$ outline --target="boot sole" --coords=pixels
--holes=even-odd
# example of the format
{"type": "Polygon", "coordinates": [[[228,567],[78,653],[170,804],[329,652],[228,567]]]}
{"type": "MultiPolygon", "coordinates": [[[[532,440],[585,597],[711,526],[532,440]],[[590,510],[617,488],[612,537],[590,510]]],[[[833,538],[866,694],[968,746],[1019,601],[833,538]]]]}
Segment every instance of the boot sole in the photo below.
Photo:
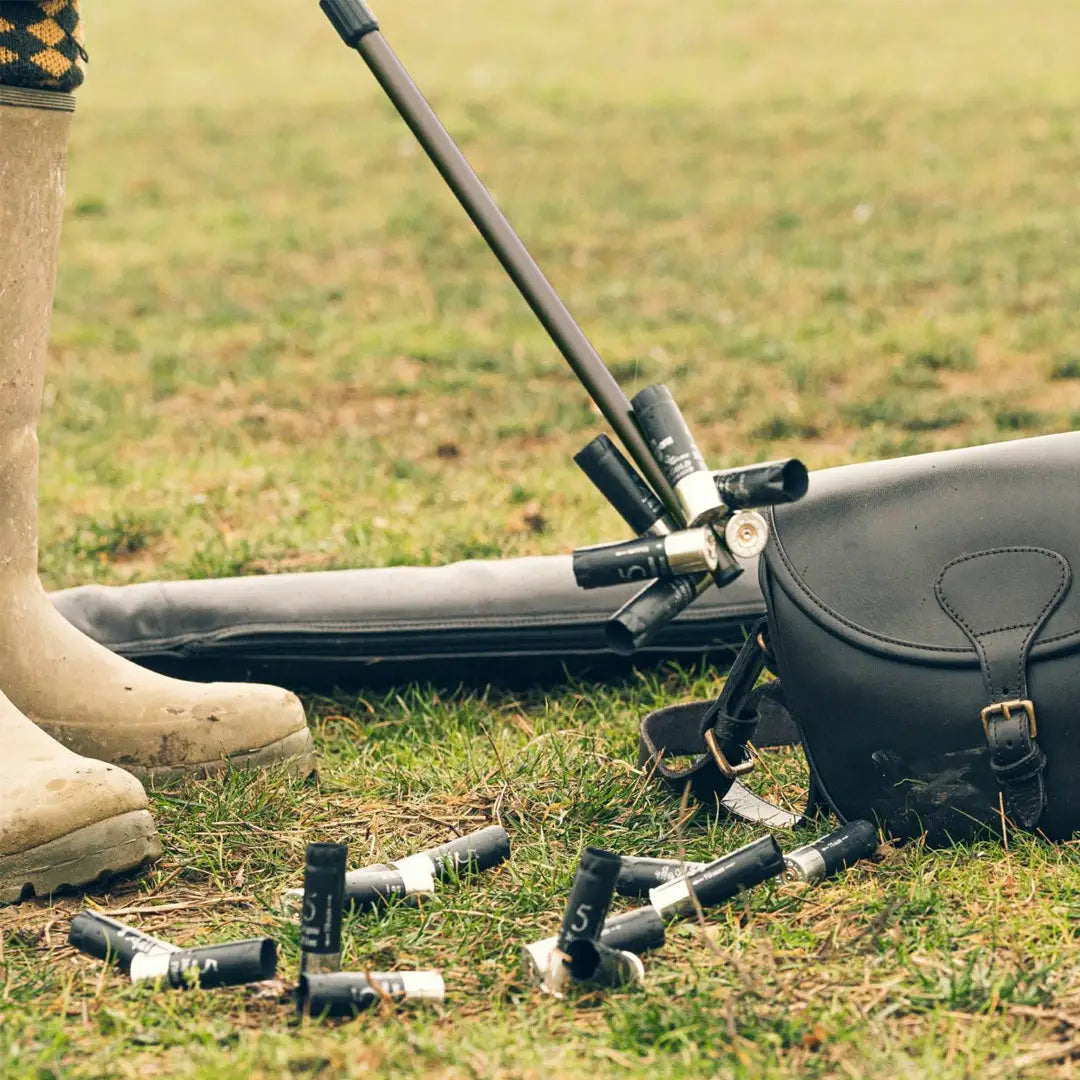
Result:
{"type": "Polygon", "coordinates": [[[316,771],[316,755],[310,731],[305,728],[258,749],[230,755],[212,761],[179,765],[142,767],[125,761],[123,768],[147,784],[157,785],[189,777],[211,777],[235,770],[250,770],[282,765],[291,776],[307,777],[316,771]]]}
{"type": "Polygon", "coordinates": [[[125,813],[79,829],[67,835],[24,852],[0,857],[0,904],[13,904],[36,897],[44,897],[64,889],[80,887],[114,875],[125,874],[148,865],[161,855],[162,848],[156,834],[153,818],[148,810],[138,810],[125,813]]]}

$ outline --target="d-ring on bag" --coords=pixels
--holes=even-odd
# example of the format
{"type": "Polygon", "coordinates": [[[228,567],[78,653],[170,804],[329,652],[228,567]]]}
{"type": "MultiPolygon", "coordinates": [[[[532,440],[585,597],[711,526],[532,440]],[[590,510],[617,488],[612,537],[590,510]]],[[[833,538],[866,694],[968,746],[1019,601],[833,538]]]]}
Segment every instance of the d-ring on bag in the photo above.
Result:
{"type": "MultiPolygon", "coordinates": [[[[844,820],[868,817],[894,836],[926,835],[934,843],[964,840],[1008,822],[1062,840],[1080,826],[1080,589],[1072,587],[1072,567],[1080,557],[1080,434],[1068,433],[814,472],[805,498],[771,512],[772,537],[759,568],[768,615],[743,649],[719,700],[707,709],[660,709],[642,722],[642,757],[679,791],[688,778],[699,798],[719,798],[740,814],[737,775],[751,763],[746,747],[761,716],[786,710],[795,721],[811,768],[813,791],[844,820]],[[697,751],[690,770],[665,767],[663,757],[697,751]],[[774,671],[779,681],[752,689],[764,665],[774,671]]],[[[792,816],[777,814],[777,824],[789,824],[792,816]]]]}

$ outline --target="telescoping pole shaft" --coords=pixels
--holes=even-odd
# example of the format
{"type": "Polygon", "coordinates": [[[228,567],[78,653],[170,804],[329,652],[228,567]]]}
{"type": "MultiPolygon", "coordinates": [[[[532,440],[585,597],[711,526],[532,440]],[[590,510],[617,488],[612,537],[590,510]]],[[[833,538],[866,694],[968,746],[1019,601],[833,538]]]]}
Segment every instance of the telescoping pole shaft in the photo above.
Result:
{"type": "Polygon", "coordinates": [[[684,520],[676,497],[636,425],[628,399],[596,351],[380,32],[375,17],[361,0],[320,0],[320,5],[347,45],[357,50],[552,339],[660,498],[681,524],[684,520]]]}

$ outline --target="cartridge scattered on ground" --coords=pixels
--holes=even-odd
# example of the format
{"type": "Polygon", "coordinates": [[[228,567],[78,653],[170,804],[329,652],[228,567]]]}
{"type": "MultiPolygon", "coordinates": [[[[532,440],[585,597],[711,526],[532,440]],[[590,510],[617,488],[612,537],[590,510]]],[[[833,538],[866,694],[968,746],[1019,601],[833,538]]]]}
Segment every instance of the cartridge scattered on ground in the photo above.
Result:
{"type": "Polygon", "coordinates": [[[659,912],[651,905],[632,910],[606,919],[599,939],[602,944],[610,948],[639,954],[661,947],[665,941],[665,923],[659,912]]]}
{"type": "Polygon", "coordinates": [[[815,883],[874,854],[878,847],[878,836],[876,828],[866,820],[855,820],[812,843],[793,850],[785,856],[786,876],[789,880],[815,883]]]}
{"type": "Polygon", "coordinates": [[[731,510],[749,509],[783,504],[796,501],[806,494],[808,487],[808,472],[805,465],[798,459],[785,459],[728,470],[717,471],[712,474],[719,495],[725,505],[731,510]]]}
{"type": "Polygon", "coordinates": [[[679,860],[628,856],[622,856],[615,888],[620,895],[638,897],[647,896],[651,889],[702,869],[707,864],[699,862],[683,862],[679,860]]]}
{"type": "Polygon", "coordinates": [[[669,917],[694,913],[695,908],[690,889],[703,909],[725,902],[741,892],[784,872],[785,866],[783,855],[773,836],[767,836],[711,863],[687,878],[681,878],[649,890],[650,903],[660,914],[669,917]]]}
{"type": "Polygon", "coordinates": [[[267,937],[217,945],[179,950],[169,953],[137,953],[131,959],[130,976],[133,983],[159,981],[172,988],[181,989],[196,985],[205,989],[251,983],[274,978],[277,965],[277,948],[275,942],[267,937]]]}
{"type": "Polygon", "coordinates": [[[633,962],[618,958],[617,951],[599,944],[605,920],[612,900],[620,863],[619,856],[603,850],[589,847],[581,855],[560,931],[541,977],[541,987],[557,994],[568,980],[587,981],[608,976],[616,981],[610,985],[622,985],[635,978],[633,962]]]}
{"type": "Polygon", "coordinates": [[[444,981],[438,970],[379,973],[341,972],[318,975],[310,974],[301,976],[297,993],[297,1005],[299,1013],[313,1017],[352,1017],[384,1001],[399,1002],[409,1000],[441,1001],[445,999],[444,981]]]}
{"type": "Polygon", "coordinates": [[[149,935],[96,911],[85,910],[73,917],[69,931],[69,943],[78,950],[91,956],[117,964],[125,972],[129,970],[135,954],[154,954],[165,955],[179,951],[179,947],[149,935]]]}
{"type": "MultiPolygon", "coordinates": [[[[496,825],[481,829],[455,840],[390,863],[351,871],[346,874],[343,894],[345,906],[357,910],[371,910],[386,906],[393,899],[433,894],[437,881],[489,869],[506,860],[510,853],[510,839],[505,829],[496,825]]],[[[298,906],[302,897],[302,890],[292,889],[283,894],[283,904],[287,908],[298,906]]]]}
{"type": "Polygon", "coordinates": [[[600,434],[575,456],[574,460],[636,534],[662,535],[673,530],[673,526],[661,501],[606,434],[600,434]]]}
{"type": "Polygon", "coordinates": [[[633,952],[613,949],[599,942],[586,942],[580,939],[571,943],[564,962],[566,972],[574,982],[589,983],[608,988],[624,987],[640,982],[644,977],[644,967],[639,957],[633,952]]]}
{"type": "Polygon", "coordinates": [[[724,512],[725,508],[712,475],[708,469],[680,409],[666,386],[658,384],[644,388],[631,401],[634,417],[666,479],[675,491],[688,526],[700,525],[718,519],[724,512]]]}
{"type": "Polygon", "coordinates": [[[300,973],[325,973],[339,970],[342,950],[341,940],[347,856],[347,846],[339,844],[314,843],[307,845],[300,933],[300,973]]]}
{"type": "MultiPolygon", "coordinates": [[[[606,918],[598,942],[609,949],[639,954],[661,947],[665,941],[665,922],[656,909],[649,905],[619,915],[606,918]]],[[[522,947],[522,958],[530,979],[545,984],[552,969],[553,956],[558,944],[558,936],[552,936],[522,947]]]]}
{"type": "Polygon", "coordinates": [[[350,872],[346,877],[345,900],[347,907],[354,910],[374,910],[385,906],[393,899],[432,895],[435,890],[435,881],[429,860],[421,858],[414,862],[402,860],[405,865],[394,864],[386,867],[373,867],[350,872]]]}
{"type": "Polygon", "coordinates": [[[558,947],[565,952],[573,941],[598,942],[614,893],[614,888],[620,866],[620,859],[618,855],[597,848],[587,847],[581,855],[558,939],[558,947]]]}
{"type": "Polygon", "coordinates": [[[704,527],[677,531],[663,536],[647,537],[611,544],[598,545],[575,550],[571,559],[576,584],[583,589],[603,588],[656,578],[672,578],[716,569],[719,559],[719,544],[713,529],[704,527]]]}
{"type": "Polygon", "coordinates": [[[432,866],[432,874],[439,881],[455,875],[482,871],[495,867],[510,857],[510,837],[502,826],[494,825],[476,831],[454,840],[392,864],[399,867],[405,862],[422,858],[429,860],[432,866]]]}

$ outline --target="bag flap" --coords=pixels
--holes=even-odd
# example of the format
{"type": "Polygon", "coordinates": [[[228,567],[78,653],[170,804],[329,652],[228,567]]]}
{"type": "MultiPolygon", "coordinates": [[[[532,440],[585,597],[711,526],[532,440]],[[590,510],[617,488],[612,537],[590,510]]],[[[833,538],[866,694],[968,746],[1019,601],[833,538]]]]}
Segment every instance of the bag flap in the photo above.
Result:
{"type": "MultiPolygon", "coordinates": [[[[839,636],[871,651],[941,664],[979,663],[973,644],[937,601],[934,584],[946,566],[961,556],[1002,548],[1033,547],[1052,550],[1074,567],[1080,554],[1080,433],[1068,433],[823,470],[811,475],[808,494],[797,503],[775,508],[771,515],[772,535],[763,560],[776,583],[810,616],[839,636]]],[[[1039,632],[1033,655],[1066,651],[1080,643],[1080,588],[1070,590],[1039,632]]],[[[988,580],[977,585],[999,595],[1004,628],[1022,583],[1015,580],[988,580]]]]}

